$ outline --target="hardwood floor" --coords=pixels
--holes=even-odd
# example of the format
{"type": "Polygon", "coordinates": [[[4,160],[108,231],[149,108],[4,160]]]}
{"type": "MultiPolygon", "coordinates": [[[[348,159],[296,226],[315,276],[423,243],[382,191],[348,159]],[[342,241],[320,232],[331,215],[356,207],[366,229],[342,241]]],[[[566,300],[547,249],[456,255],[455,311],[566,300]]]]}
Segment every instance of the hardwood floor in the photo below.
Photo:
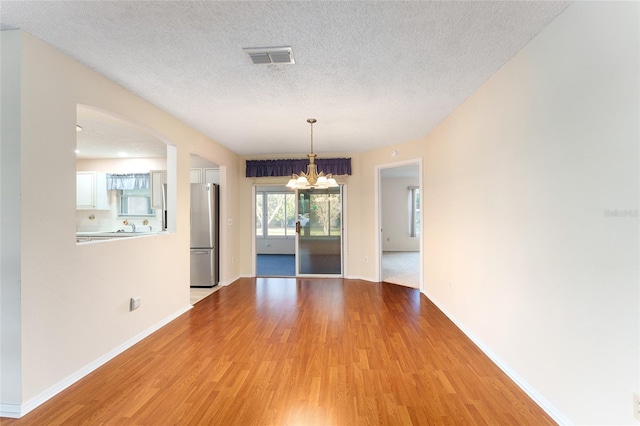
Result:
{"type": "Polygon", "coordinates": [[[219,424],[224,425],[312,425],[419,424],[542,425],[555,423],[482,353],[418,290],[396,285],[337,279],[266,278],[262,279],[243,279],[214,293],[195,305],[193,309],[150,336],[19,420],[2,419],[2,425],[130,425],[134,424],[167,425],[219,424]]]}

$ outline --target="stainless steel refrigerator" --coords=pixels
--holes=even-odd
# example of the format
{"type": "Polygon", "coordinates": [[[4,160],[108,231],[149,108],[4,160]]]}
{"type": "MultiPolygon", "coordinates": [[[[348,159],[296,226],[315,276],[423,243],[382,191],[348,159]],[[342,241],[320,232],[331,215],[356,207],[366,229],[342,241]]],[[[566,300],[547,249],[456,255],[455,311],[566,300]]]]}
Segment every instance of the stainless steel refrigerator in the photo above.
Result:
{"type": "Polygon", "coordinates": [[[219,186],[211,183],[204,184],[191,184],[191,209],[190,244],[191,248],[190,259],[190,287],[212,287],[218,284],[219,278],[219,186]]]}

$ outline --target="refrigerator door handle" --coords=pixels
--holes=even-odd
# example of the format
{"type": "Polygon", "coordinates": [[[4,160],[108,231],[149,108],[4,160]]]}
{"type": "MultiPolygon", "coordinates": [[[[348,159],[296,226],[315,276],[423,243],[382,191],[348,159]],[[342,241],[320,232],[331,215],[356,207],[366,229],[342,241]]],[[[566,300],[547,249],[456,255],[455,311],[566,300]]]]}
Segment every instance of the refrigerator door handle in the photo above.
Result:
{"type": "Polygon", "coordinates": [[[205,250],[199,251],[195,251],[193,250],[192,249],[191,254],[196,255],[205,255],[209,253],[209,252],[205,250]]]}

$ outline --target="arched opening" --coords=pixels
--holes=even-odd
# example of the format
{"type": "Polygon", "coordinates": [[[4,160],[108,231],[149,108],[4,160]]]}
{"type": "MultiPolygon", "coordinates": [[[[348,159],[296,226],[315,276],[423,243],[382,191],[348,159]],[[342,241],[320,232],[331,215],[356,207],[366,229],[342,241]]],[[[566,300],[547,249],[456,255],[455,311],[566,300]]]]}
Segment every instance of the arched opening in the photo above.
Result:
{"type": "Polygon", "coordinates": [[[175,179],[167,178],[175,174],[175,147],[169,145],[150,130],[112,113],[84,105],[77,105],[76,158],[76,242],[82,244],[107,240],[154,235],[160,232],[175,230],[175,218],[171,219],[176,205],[170,201],[175,199],[175,179]]]}

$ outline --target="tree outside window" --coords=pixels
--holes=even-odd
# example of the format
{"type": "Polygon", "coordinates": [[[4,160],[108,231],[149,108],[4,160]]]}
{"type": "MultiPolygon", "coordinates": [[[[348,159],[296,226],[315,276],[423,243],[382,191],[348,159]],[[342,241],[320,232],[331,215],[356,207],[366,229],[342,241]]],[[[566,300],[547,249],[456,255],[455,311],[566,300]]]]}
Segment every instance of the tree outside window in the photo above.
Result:
{"type": "Polygon", "coordinates": [[[295,194],[282,192],[263,192],[261,191],[256,193],[256,236],[261,237],[283,237],[292,236],[295,232],[295,194]]]}
{"type": "Polygon", "coordinates": [[[409,198],[410,206],[410,234],[412,238],[417,238],[420,234],[420,192],[419,187],[413,187],[413,186],[409,188],[410,200],[409,198]]]}

